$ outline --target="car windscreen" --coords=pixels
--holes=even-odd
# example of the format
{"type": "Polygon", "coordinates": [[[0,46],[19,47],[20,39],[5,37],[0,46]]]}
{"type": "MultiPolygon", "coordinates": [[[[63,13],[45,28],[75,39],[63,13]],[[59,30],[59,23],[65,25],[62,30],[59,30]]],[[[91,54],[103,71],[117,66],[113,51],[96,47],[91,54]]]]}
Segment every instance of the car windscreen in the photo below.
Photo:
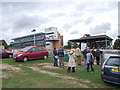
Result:
{"type": "Polygon", "coordinates": [[[6,52],[4,50],[0,49],[0,52],[6,52]]]}
{"type": "Polygon", "coordinates": [[[32,47],[26,47],[22,49],[21,48],[20,52],[26,52],[32,47]]]}
{"type": "Polygon", "coordinates": [[[0,49],[0,52],[4,51],[0,49]]]}
{"type": "Polygon", "coordinates": [[[109,58],[106,63],[105,65],[114,66],[120,66],[120,58],[114,57],[113,58],[109,58]]]}

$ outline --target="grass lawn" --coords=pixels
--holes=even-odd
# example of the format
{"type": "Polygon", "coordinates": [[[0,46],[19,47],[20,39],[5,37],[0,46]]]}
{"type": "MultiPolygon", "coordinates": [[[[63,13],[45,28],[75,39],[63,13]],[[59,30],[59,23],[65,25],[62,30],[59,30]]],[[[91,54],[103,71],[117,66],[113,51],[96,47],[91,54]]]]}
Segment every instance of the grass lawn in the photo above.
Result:
{"type": "MultiPolygon", "coordinates": [[[[117,86],[112,84],[104,83],[101,79],[101,66],[98,66],[94,65],[95,71],[96,72],[86,72],[86,68],[82,66],[78,66],[75,73],[69,72],[71,73],[67,73],[67,67],[66,65],[64,69],[62,69],[58,67],[53,67],[53,62],[50,57],[46,60],[41,59],[37,60],[30,61],[26,62],[17,62],[10,58],[5,58],[7,59],[2,59],[2,66],[3,64],[2,73],[2,88],[120,88],[117,86]]],[[[67,65],[67,63],[64,64],[67,65]]]]}

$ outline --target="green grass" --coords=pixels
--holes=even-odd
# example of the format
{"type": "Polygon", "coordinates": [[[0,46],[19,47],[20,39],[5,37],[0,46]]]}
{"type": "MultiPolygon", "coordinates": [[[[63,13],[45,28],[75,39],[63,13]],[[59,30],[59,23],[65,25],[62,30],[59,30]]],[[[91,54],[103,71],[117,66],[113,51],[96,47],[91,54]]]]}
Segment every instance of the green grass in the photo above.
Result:
{"type": "Polygon", "coordinates": [[[12,59],[8,58],[4,59],[2,59],[2,63],[5,64],[13,65],[15,67],[19,67],[21,70],[18,72],[16,72],[12,70],[3,69],[2,72],[6,73],[11,74],[11,76],[6,78],[3,78],[2,81],[2,87],[5,88],[80,88],[84,87],[82,86],[77,85],[80,83],[88,86],[89,87],[94,88],[94,86],[97,86],[99,88],[118,88],[118,86],[113,85],[104,83],[101,79],[101,66],[97,66],[97,65],[94,66],[95,72],[86,72],[86,68],[85,68],[81,66],[76,68],[76,72],[74,73],[67,73],[67,67],[66,67],[63,69],[57,69],[43,68],[43,65],[36,65],[39,63],[53,63],[53,59],[52,61],[51,58],[49,58],[46,60],[42,59],[36,60],[25,62],[17,62],[12,59]],[[29,66],[34,67],[40,68],[41,70],[48,71],[54,73],[56,73],[63,76],[73,77],[77,79],[78,80],[65,79],[65,80],[59,77],[52,76],[48,74],[43,74],[36,71],[34,71],[30,68],[28,68],[29,66]],[[89,79],[90,83],[84,82],[82,82],[89,79]],[[74,84],[74,85],[70,82],[77,82],[77,84],[74,84]]]}

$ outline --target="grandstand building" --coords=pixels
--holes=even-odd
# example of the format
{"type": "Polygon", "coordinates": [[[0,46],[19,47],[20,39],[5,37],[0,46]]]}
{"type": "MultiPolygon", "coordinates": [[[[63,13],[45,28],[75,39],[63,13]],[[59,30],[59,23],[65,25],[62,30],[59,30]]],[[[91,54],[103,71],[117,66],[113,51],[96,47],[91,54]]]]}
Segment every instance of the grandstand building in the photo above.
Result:
{"type": "Polygon", "coordinates": [[[113,39],[106,35],[102,35],[90,36],[90,34],[85,34],[84,36],[79,39],[75,39],[71,40],[68,41],[75,42],[79,42],[79,46],[81,47],[82,51],[86,46],[92,48],[98,48],[105,49],[113,47],[112,46],[112,41],[113,39]],[[82,48],[82,46],[84,43],[84,48],[82,48]]]}
{"type": "MultiPolygon", "coordinates": [[[[34,34],[30,34],[32,35],[22,36],[24,37],[18,37],[11,40],[14,40],[14,48],[23,48],[27,46],[34,46],[34,34]]],[[[45,47],[45,33],[39,33],[35,34],[35,46],[41,46],[45,47]]]]}
{"type": "Polygon", "coordinates": [[[45,33],[39,33],[28,35],[21,37],[14,38],[11,40],[14,40],[14,45],[13,43],[15,49],[16,48],[23,48],[27,46],[35,46],[33,45],[37,46],[41,46],[44,47],[48,49],[53,49],[54,47],[58,49],[58,48],[63,47],[63,36],[58,32],[56,27],[51,27],[49,28],[45,28],[45,33]]]}

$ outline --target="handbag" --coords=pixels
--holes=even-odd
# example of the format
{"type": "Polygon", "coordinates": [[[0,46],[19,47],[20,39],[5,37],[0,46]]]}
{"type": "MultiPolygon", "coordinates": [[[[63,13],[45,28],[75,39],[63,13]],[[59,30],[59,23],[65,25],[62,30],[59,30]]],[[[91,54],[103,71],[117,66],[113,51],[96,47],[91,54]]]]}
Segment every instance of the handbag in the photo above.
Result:
{"type": "Polygon", "coordinates": [[[55,56],[55,59],[59,59],[59,57],[57,56],[55,56]]]}

